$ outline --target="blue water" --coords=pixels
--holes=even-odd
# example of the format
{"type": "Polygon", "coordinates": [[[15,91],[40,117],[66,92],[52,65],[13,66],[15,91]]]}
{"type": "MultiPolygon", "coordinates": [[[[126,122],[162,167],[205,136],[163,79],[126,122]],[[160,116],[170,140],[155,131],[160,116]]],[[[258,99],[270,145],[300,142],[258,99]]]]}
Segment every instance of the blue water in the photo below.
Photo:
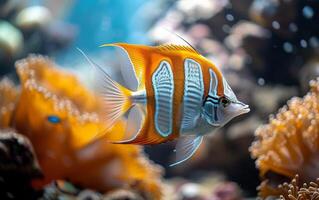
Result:
{"type": "Polygon", "coordinates": [[[147,44],[146,29],[145,25],[147,20],[144,16],[138,14],[145,3],[149,3],[151,0],[100,0],[96,1],[75,1],[68,12],[65,15],[63,20],[76,26],[77,32],[76,38],[70,47],[56,55],[56,60],[60,63],[68,63],[79,53],[74,50],[78,47],[91,54],[99,50],[98,46],[105,43],[120,42],[147,44]]]}
{"type": "Polygon", "coordinates": [[[66,17],[66,21],[76,25],[78,28],[79,34],[75,41],[78,46],[84,46],[87,48],[94,50],[100,44],[112,42],[144,42],[142,38],[131,37],[136,32],[143,28],[143,23],[144,19],[137,19],[136,13],[147,0],[109,0],[101,0],[99,1],[76,1],[76,2],[71,11],[66,17]]]}

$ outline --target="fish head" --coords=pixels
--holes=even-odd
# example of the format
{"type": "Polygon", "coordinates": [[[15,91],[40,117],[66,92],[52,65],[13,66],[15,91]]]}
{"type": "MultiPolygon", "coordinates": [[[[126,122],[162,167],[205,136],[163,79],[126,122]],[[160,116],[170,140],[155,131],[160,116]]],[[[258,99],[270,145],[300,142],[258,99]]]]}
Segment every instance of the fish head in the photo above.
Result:
{"type": "Polygon", "coordinates": [[[222,85],[223,93],[218,95],[217,89],[218,87],[218,80],[215,73],[211,70],[211,77],[210,90],[203,103],[203,116],[208,123],[213,126],[223,126],[227,123],[232,119],[238,116],[250,112],[249,106],[239,101],[225,79],[222,76],[222,85]]]}
{"type": "Polygon", "coordinates": [[[217,105],[209,101],[206,101],[203,106],[203,113],[204,117],[209,124],[213,126],[222,126],[237,116],[247,113],[250,111],[249,106],[239,101],[233,101],[228,98],[228,97],[225,96],[220,98],[217,105]]]}

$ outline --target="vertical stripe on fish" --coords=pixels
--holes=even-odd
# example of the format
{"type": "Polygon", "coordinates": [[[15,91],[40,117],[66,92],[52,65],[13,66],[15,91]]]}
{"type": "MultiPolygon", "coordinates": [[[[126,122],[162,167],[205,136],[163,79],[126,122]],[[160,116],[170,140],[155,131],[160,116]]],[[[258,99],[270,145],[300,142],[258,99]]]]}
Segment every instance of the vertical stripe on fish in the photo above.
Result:
{"type": "Polygon", "coordinates": [[[219,98],[220,98],[217,94],[218,79],[215,73],[212,69],[209,70],[210,74],[210,87],[208,95],[205,100],[204,105],[204,111],[207,116],[209,116],[209,119],[213,125],[214,124],[219,120],[218,118],[217,109],[219,105],[219,98]]]}
{"type": "Polygon", "coordinates": [[[155,96],[155,126],[158,133],[164,137],[166,137],[172,133],[173,113],[173,102],[174,86],[174,82],[172,70],[170,64],[166,61],[162,61],[159,66],[157,70],[153,73],[152,80],[153,87],[155,96]]]}
{"type": "Polygon", "coordinates": [[[199,118],[201,109],[202,102],[204,91],[204,87],[202,71],[200,64],[195,61],[192,59],[185,59],[184,64],[184,72],[185,80],[184,87],[183,108],[183,112],[181,126],[181,131],[179,132],[184,133],[192,129],[196,126],[197,119],[199,118]]]}

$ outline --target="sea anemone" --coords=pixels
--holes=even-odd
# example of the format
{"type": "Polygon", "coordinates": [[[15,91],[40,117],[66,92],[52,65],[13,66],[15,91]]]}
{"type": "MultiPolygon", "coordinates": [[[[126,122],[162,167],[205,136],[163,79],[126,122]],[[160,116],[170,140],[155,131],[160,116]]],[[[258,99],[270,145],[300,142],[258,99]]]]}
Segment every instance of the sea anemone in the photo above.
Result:
{"type": "Polygon", "coordinates": [[[319,79],[310,82],[311,91],[302,98],[294,98],[288,101],[288,105],[281,108],[275,117],[271,117],[269,123],[258,128],[255,133],[256,137],[256,141],[252,145],[250,149],[252,157],[256,159],[256,164],[259,169],[261,178],[266,179],[260,186],[260,194],[263,198],[269,195],[278,195],[277,185],[284,180],[291,180],[297,173],[302,182],[308,182],[316,180],[319,176],[319,120],[319,79]]]}
{"type": "Polygon", "coordinates": [[[281,200],[315,200],[319,199],[319,178],[318,178],[313,182],[308,183],[310,184],[304,183],[301,187],[299,181],[299,177],[297,174],[294,179],[289,183],[285,183],[281,185],[278,186],[278,190],[281,192],[280,197],[281,200]]]}
{"type": "Polygon", "coordinates": [[[34,186],[42,186],[54,180],[63,179],[85,188],[89,188],[103,192],[111,191],[115,189],[127,188],[136,190],[145,197],[153,199],[161,199],[161,181],[162,169],[149,161],[143,153],[141,146],[112,144],[108,141],[122,140],[125,132],[125,121],[120,121],[105,133],[105,125],[101,120],[101,113],[97,112],[101,105],[99,98],[92,92],[84,87],[74,75],[56,67],[54,63],[44,56],[32,55],[25,59],[18,61],[16,65],[21,84],[20,95],[15,99],[16,103],[10,116],[10,126],[29,138],[32,144],[45,178],[34,182],[34,186]]]}

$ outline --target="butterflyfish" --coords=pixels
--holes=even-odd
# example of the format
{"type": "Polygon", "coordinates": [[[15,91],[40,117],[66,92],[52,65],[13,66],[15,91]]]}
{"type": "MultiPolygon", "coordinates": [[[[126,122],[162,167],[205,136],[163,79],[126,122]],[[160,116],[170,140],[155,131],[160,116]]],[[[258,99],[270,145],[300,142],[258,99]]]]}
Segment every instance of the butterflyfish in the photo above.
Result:
{"type": "Polygon", "coordinates": [[[99,87],[105,105],[104,121],[108,126],[112,126],[120,118],[128,113],[126,131],[132,135],[130,139],[114,142],[118,144],[137,144],[144,145],[164,143],[176,139],[176,161],[171,166],[179,164],[191,157],[199,147],[205,135],[212,133],[235,117],[250,112],[249,106],[239,101],[219,69],[210,61],[201,55],[191,46],[173,45],[147,46],[122,43],[103,44],[103,47],[114,47],[119,50],[125,58],[121,66],[121,70],[126,87],[116,81],[101,67],[88,58],[84,52],[79,49],[86,58],[95,68],[99,87]]]}

